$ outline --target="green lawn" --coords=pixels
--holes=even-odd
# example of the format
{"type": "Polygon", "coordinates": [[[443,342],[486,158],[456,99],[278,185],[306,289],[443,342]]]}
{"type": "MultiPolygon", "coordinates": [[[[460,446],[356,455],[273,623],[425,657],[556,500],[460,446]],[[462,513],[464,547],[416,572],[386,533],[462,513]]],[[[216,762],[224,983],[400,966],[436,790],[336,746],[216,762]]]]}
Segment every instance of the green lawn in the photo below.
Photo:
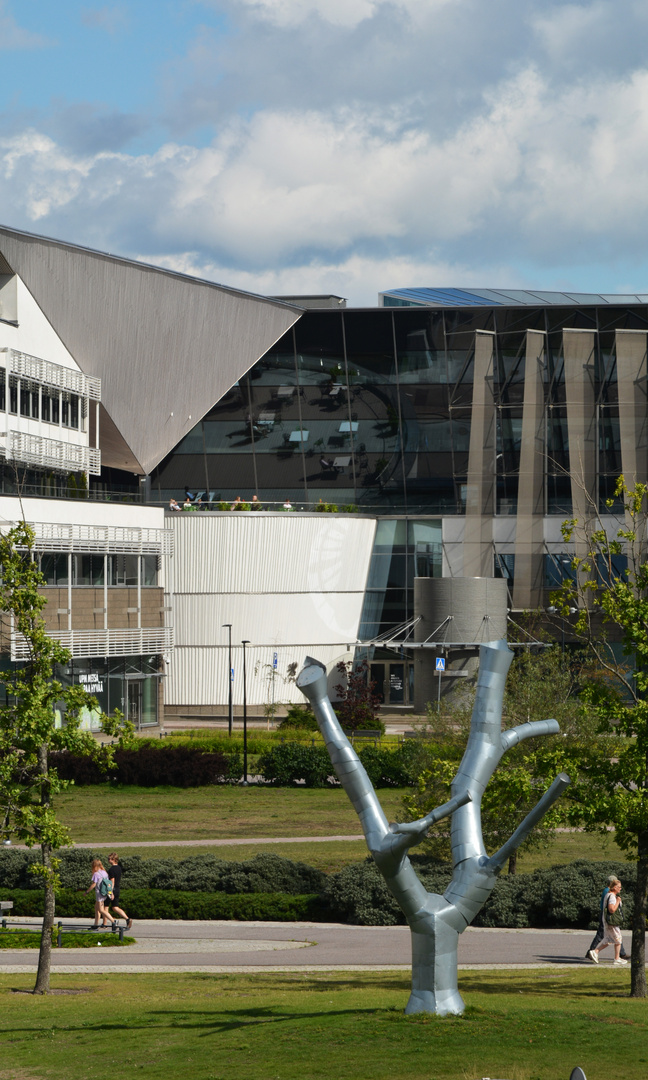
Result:
{"type": "Polygon", "coordinates": [[[468,1008],[463,1018],[405,1017],[402,1012],[409,992],[405,973],[205,975],[54,975],[52,986],[81,993],[40,998],[14,991],[32,986],[34,977],[0,975],[0,1080],[81,1080],[100,1075],[186,1080],[309,1080],[320,1077],[341,1080],[468,1080],[488,1076],[524,1080],[565,1080],[576,1063],[583,1068],[589,1080],[608,1080],[611,1071],[625,1080],[644,1080],[648,1069],[648,1012],[645,1002],[627,998],[628,973],[587,971],[460,972],[460,984],[468,1008]]]}
{"type": "MultiPolygon", "coordinates": [[[[365,841],[261,845],[254,842],[254,837],[360,835],[360,823],[345,793],[339,789],[297,789],[245,788],[228,785],[190,789],[87,786],[76,788],[58,797],[57,809],[77,842],[96,842],[99,849],[126,841],[142,843],[130,853],[153,857],[185,858],[198,854],[212,854],[228,860],[246,860],[261,851],[270,850],[291,859],[308,863],[329,873],[366,856],[365,841]],[[231,838],[250,839],[249,845],[184,847],[183,840],[231,838]],[[151,840],[175,840],[175,847],[155,848],[146,845],[151,840]]],[[[626,860],[611,834],[602,838],[574,832],[558,834],[548,849],[519,856],[518,871],[523,872],[580,858],[626,860]]],[[[378,793],[389,820],[401,819],[401,790],[384,789],[378,793]]]]}
{"type": "MultiPolygon", "coordinates": [[[[117,842],[121,839],[130,841],[234,838],[345,835],[359,835],[362,831],[356,814],[343,789],[292,789],[222,785],[186,789],[172,788],[108,787],[101,784],[71,789],[57,798],[56,809],[77,842],[117,842]]],[[[402,815],[401,805],[402,791],[389,789],[381,793],[381,801],[390,820],[402,815]]]]}

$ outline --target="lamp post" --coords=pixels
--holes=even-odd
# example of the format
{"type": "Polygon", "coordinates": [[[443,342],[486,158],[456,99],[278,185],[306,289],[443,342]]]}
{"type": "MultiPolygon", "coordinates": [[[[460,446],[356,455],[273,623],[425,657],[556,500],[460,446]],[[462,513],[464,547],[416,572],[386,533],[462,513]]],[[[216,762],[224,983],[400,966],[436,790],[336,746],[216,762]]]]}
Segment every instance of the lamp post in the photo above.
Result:
{"type": "Polygon", "coordinates": [[[251,642],[247,640],[242,640],[243,652],[243,720],[244,742],[244,769],[243,786],[247,786],[248,782],[247,777],[248,770],[247,763],[247,706],[246,683],[246,645],[251,642]]]}
{"type": "Polygon", "coordinates": [[[222,624],[222,627],[228,629],[228,682],[229,686],[228,701],[228,733],[231,738],[233,731],[233,696],[232,683],[233,679],[232,664],[232,624],[222,624]]]}

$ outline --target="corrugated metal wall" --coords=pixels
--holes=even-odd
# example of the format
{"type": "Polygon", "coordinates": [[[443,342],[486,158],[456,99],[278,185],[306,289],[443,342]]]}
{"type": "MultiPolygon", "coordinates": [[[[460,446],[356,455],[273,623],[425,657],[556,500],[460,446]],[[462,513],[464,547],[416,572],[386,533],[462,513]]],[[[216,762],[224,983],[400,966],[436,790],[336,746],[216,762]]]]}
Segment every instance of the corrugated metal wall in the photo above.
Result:
{"type": "Polygon", "coordinates": [[[167,560],[168,582],[173,598],[176,647],[169,668],[165,697],[168,705],[221,705],[227,702],[227,633],[222,624],[231,622],[235,672],[234,699],[242,702],[241,639],[248,639],[248,699],[251,705],[267,702],[274,652],[277,652],[276,698],[285,701],[302,699],[291,684],[282,683],[291,662],[301,664],[307,650],[329,665],[346,655],[345,644],[356,640],[375,531],[375,519],[323,515],[254,513],[236,513],[183,514],[166,518],[175,533],[175,555],[167,560]]]}

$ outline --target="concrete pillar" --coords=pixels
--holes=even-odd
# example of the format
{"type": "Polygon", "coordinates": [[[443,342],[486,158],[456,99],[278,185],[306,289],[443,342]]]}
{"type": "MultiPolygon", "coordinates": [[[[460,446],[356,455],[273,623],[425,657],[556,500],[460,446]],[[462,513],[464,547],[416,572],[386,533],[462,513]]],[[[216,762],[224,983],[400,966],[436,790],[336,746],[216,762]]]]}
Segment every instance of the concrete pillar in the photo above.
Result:
{"type": "Polygon", "coordinates": [[[645,331],[616,330],[616,349],[618,396],[622,472],[628,487],[634,487],[637,482],[645,483],[648,479],[648,421],[646,356],[648,335],[645,331]]]}
{"type": "Polygon", "coordinates": [[[534,330],[527,330],[526,342],[525,373],[515,544],[515,574],[513,590],[513,608],[520,610],[529,610],[542,605],[543,551],[544,483],[546,438],[543,372],[545,361],[545,334],[534,330]]]}
{"type": "Polygon", "coordinates": [[[495,468],[496,422],[493,391],[494,334],[477,330],[475,337],[475,350],[474,373],[466,500],[466,523],[464,545],[464,575],[469,576],[491,576],[493,572],[493,542],[492,521],[495,511],[495,468]]]}
{"type": "Polygon", "coordinates": [[[573,516],[582,522],[591,516],[593,507],[597,506],[597,430],[594,385],[594,363],[595,332],[563,329],[563,349],[572,503],[573,516]]]}

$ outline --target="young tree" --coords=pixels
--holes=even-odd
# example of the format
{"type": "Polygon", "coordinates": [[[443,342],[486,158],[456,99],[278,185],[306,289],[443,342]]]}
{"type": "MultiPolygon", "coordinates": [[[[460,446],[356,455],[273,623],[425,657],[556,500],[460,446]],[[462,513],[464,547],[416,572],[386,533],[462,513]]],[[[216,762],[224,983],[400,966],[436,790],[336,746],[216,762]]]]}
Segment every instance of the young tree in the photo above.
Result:
{"type": "Polygon", "coordinates": [[[569,575],[550,599],[564,620],[575,607],[577,616],[570,627],[596,660],[599,676],[586,681],[581,695],[598,724],[599,737],[596,767],[582,770],[572,792],[572,821],[593,830],[614,826],[618,845],[638,862],[633,909],[631,967],[631,995],[646,998],[645,947],[646,918],[648,899],[648,484],[638,484],[630,490],[621,476],[615,492],[616,500],[623,500],[623,513],[601,517],[591,503],[585,520],[570,519],[562,525],[563,538],[573,551],[569,575]]]}
{"type": "Polygon", "coordinates": [[[362,660],[359,664],[354,661],[340,661],[335,668],[345,681],[333,687],[340,698],[336,704],[336,711],[342,725],[347,730],[377,729],[384,730],[382,723],[377,714],[380,708],[380,699],[376,692],[376,682],[369,680],[369,666],[366,660],[362,660]]]}
{"type": "MultiPolygon", "coordinates": [[[[532,739],[512,748],[501,762],[482,797],[481,824],[486,851],[495,851],[515,829],[520,820],[530,811],[553,776],[562,771],[571,772],[573,759],[580,760],[586,745],[587,722],[576,694],[576,676],[583,665],[564,655],[558,647],[535,646],[516,655],[512,662],[506,684],[503,706],[503,716],[506,728],[541,720],[551,714],[560,726],[561,735],[546,739],[532,739]]],[[[417,788],[404,796],[403,803],[408,816],[412,820],[423,816],[449,798],[451,785],[469,733],[473,692],[463,696],[460,706],[442,717],[430,712],[428,730],[422,734],[421,749],[424,762],[417,788]]],[[[566,823],[566,810],[563,803],[551,809],[520,846],[522,850],[538,849],[549,844],[558,826],[566,823]]],[[[450,821],[445,818],[431,827],[422,847],[437,859],[448,861],[451,853],[450,821]]],[[[517,849],[509,855],[508,873],[515,874],[518,853],[517,849]]]]}
{"type": "Polygon", "coordinates": [[[512,655],[503,641],[487,643],[480,647],[480,669],[469,739],[453,783],[451,798],[418,821],[389,825],[360,759],[344,735],[327,696],[325,666],[308,657],[296,683],[312,705],[337,776],[357,811],[369,848],[389,888],[405,914],[412,933],[412,992],[405,1012],[462,1013],[464,1005],[457,986],[457,937],[471,922],[492,891],[503,864],[567,786],[570,778],[561,773],[510,838],[489,858],[481,835],[480,812],[483,793],[505,752],[519,742],[535,735],[555,733],[559,727],[553,719],[523,725],[501,732],[501,712],[505,681],[512,655]],[[421,841],[430,825],[452,814],[453,878],[443,897],[426,891],[406,855],[409,848],[421,841]]]}
{"type": "MultiPolygon", "coordinates": [[[[0,817],[3,821],[0,834],[4,839],[12,835],[29,846],[39,845],[42,859],[36,868],[43,884],[44,912],[35,994],[49,993],[51,950],[57,880],[57,862],[53,853],[71,842],[68,830],[56,819],[53,797],[70,784],[61,780],[49,763],[50,751],[67,749],[73,753],[89,755],[107,767],[112,761],[111,747],[100,748],[91,733],[79,730],[84,711],[97,709],[97,701],[79,685],[65,687],[55,677],[56,665],[64,665],[70,661],[70,653],[46,634],[42,611],[47,599],[38,591],[46,582],[32,556],[34,531],[23,521],[0,538],[0,610],[4,613],[2,631],[6,646],[11,628],[21,634],[27,644],[28,658],[22,668],[0,672],[0,681],[6,688],[6,703],[0,707],[0,817]],[[57,715],[65,714],[63,724],[57,728],[57,715]]],[[[102,727],[105,734],[128,736],[132,730],[119,719],[102,715],[102,727]]]]}

